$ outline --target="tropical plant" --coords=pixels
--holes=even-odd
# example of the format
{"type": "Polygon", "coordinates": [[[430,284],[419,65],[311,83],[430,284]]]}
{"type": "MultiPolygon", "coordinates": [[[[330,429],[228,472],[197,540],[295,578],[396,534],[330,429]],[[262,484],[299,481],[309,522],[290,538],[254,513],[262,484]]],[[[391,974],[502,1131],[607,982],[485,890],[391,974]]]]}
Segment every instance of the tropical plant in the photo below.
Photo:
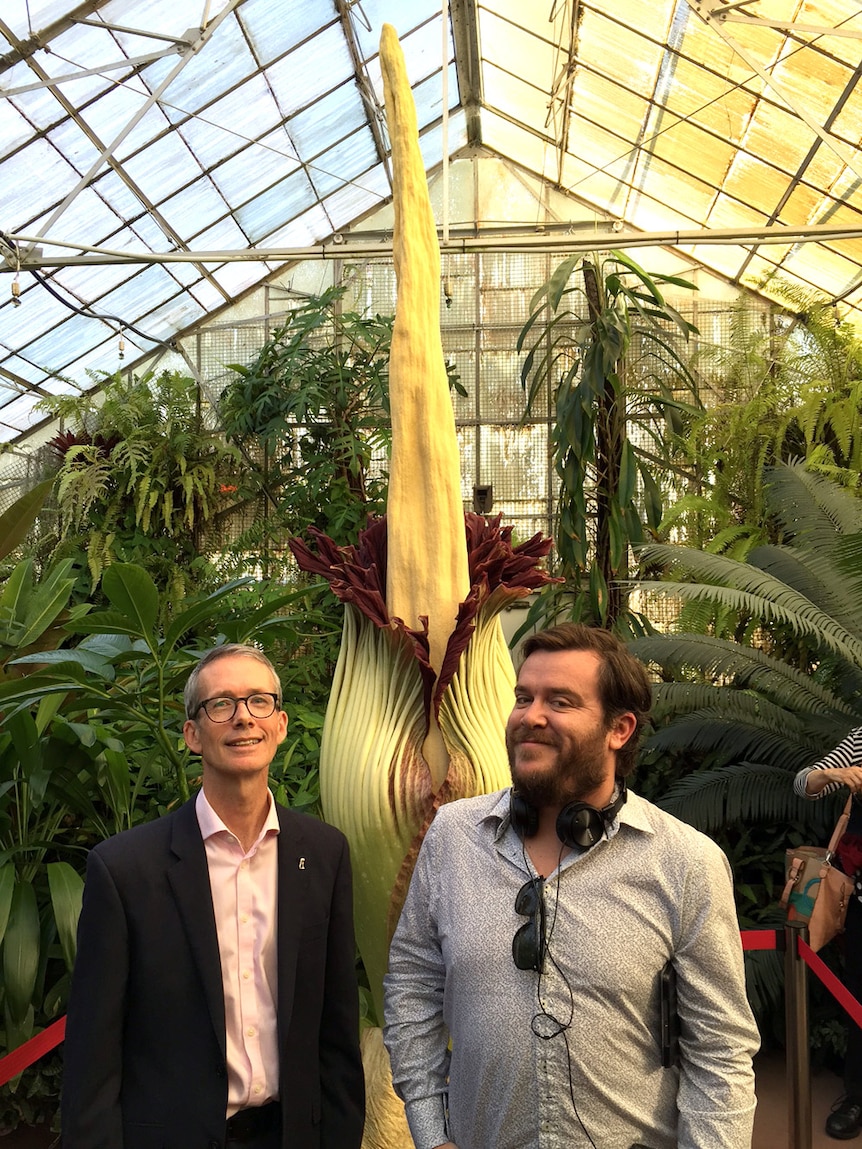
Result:
{"type": "Polygon", "coordinates": [[[342,541],[354,536],[370,513],[382,513],[385,482],[379,462],[388,444],[388,360],[392,329],[392,317],[362,315],[342,308],[346,287],[336,285],[298,305],[248,365],[229,364],[236,377],[222,392],[218,409],[224,434],[243,451],[247,464],[238,496],[264,500],[264,514],[256,527],[260,549],[283,545],[283,538],[312,524],[342,541]]]}
{"type": "MultiPolygon", "coordinates": [[[[765,498],[778,542],[754,546],[742,560],[681,546],[648,544],[641,552],[646,561],[667,571],[662,581],[640,581],[639,590],[682,606],[680,625],[671,632],[637,638],[630,648],[661,677],[654,690],[654,731],[645,744],[642,774],[648,780],[653,763],[660,764],[665,791],[656,797],[658,804],[720,840],[734,861],[737,893],[743,924],[776,925],[776,902],[782,885],[784,847],[825,839],[837,813],[833,799],[806,804],[791,790],[795,772],[819,758],[852,728],[862,725],[862,503],[840,486],[797,466],[778,465],[767,472],[765,498]]],[[[780,984],[775,969],[761,962],[760,1001],[773,1000],[780,984]]]]}
{"type": "Polygon", "coordinates": [[[97,586],[106,568],[114,561],[133,561],[147,570],[166,593],[165,604],[178,603],[197,586],[216,585],[215,567],[205,558],[204,532],[224,498],[223,487],[232,487],[238,457],[217,432],[208,429],[203,422],[199,390],[194,380],[175,371],[141,376],[103,375],[99,391],[43,400],[43,406],[73,429],[61,432],[50,442],[61,462],[56,489],[63,549],[85,551],[93,588],[97,586]]]}
{"type": "MultiPolygon", "coordinates": [[[[29,557],[18,562],[9,572],[0,589],[0,664],[3,674],[9,674],[8,660],[36,649],[56,645],[60,640],[57,627],[59,621],[67,618],[66,611],[75,582],[74,563],[70,560],[61,561],[49,567],[40,578],[36,577],[34,559],[29,557]]],[[[49,477],[15,501],[0,517],[0,560],[5,559],[18,549],[27,537],[53,487],[54,479],[49,477]]],[[[72,615],[81,613],[87,608],[78,608],[72,615]]]]}
{"type": "Polygon", "coordinates": [[[0,516],[0,560],[5,560],[23,542],[36,520],[53,487],[54,481],[53,475],[38,484],[15,500],[0,516]]]}
{"type": "MultiPolygon", "coordinates": [[[[383,514],[387,483],[385,461],[391,438],[389,403],[389,364],[393,325],[392,316],[364,315],[343,306],[349,286],[341,283],[297,305],[249,365],[229,364],[236,377],[224,390],[219,401],[221,424],[227,439],[238,446],[247,461],[237,498],[264,502],[254,525],[241,540],[241,547],[254,549],[265,572],[282,548],[284,539],[311,526],[343,544],[355,539],[370,516],[383,514]]],[[[464,393],[454,368],[447,366],[448,385],[464,393]]]]}
{"type": "Polygon", "coordinates": [[[692,471],[688,490],[666,513],[660,528],[665,535],[673,529],[693,545],[742,559],[750,546],[769,540],[771,527],[766,507],[764,470],[776,463],[805,458],[809,470],[831,477],[850,487],[858,487],[862,455],[860,404],[862,400],[862,345],[851,329],[837,326],[831,303],[785,286],[781,292],[787,306],[766,311],[741,297],[730,312],[729,340],[708,344],[702,340],[690,364],[705,398],[703,410],[689,422],[688,432],[680,444],[680,457],[692,471]]]}
{"type": "Polygon", "coordinates": [[[290,545],[302,569],[328,579],[345,606],[342,644],[327,712],[321,754],[321,790],[325,814],[349,839],[353,864],[357,938],[378,1023],[363,1032],[363,1051],[370,1098],[366,1137],[381,1147],[410,1144],[403,1109],[392,1093],[391,1075],[381,1037],[382,989],[389,944],[424,833],[439,804],[505,786],[509,771],[502,730],[515,675],[500,624],[499,611],[546,581],[537,564],[548,548],[540,537],[513,548],[510,529],[462,510],[457,438],[440,335],[440,255],[419,145],[415,110],[404,60],[394,28],[384,24],[380,56],[393,161],[394,249],[398,294],[390,367],[392,426],[391,474],[386,518],[374,521],[352,545],[341,545],[312,528],[310,546],[295,538],[290,545]]]}
{"type": "Polygon", "coordinates": [[[533,296],[529,317],[518,337],[517,351],[527,350],[520,376],[527,395],[526,415],[548,401],[553,411],[552,448],[560,490],[555,545],[564,586],[550,589],[539,601],[527,624],[566,613],[612,627],[626,611],[625,588],[630,546],[658,529],[663,509],[662,482],[675,472],[670,449],[679,439],[686,417],[697,409],[697,397],[680,349],[695,328],[666,300],[661,290],[665,285],[687,290],[694,285],[675,276],[650,275],[620,251],[602,255],[567,258],[533,296]]]}

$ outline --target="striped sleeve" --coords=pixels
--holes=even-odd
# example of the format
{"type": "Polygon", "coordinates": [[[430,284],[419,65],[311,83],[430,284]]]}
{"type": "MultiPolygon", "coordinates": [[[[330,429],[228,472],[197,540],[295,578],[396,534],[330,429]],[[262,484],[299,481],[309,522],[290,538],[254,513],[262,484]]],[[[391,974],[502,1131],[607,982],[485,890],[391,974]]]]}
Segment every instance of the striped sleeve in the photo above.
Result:
{"type": "Polygon", "coordinates": [[[851,731],[844,740],[840,743],[823,758],[814,764],[799,771],[794,780],[794,791],[798,796],[811,800],[817,800],[840,789],[842,784],[838,781],[829,783],[817,794],[809,794],[806,790],[807,780],[810,773],[815,770],[845,768],[855,765],[862,765],[862,726],[851,731]]]}

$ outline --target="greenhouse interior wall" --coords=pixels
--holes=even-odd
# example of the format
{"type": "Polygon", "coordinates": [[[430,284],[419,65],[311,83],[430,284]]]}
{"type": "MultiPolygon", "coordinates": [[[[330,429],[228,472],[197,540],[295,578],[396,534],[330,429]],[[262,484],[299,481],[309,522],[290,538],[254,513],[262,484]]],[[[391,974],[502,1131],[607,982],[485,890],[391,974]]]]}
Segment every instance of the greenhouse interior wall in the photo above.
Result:
{"type": "MultiPolygon", "coordinates": [[[[519,540],[537,533],[553,536],[557,493],[550,448],[552,412],[549,396],[525,419],[525,397],[520,375],[523,356],[516,351],[517,337],[529,315],[534,293],[565,256],[565,235],[558,251],[530,250],[524,220],[533,220],[533,235],[553,226],[579,238],[609,224],[506,160],[477,155],[452,162],[445,182],[439,173],[428,182],[438,223],[445,214],[451,233],[500,234],[499,250],[443,254],[441,272],[441,328],[445,355],[455,366],[468,396],[452,395],[462,460],[462,492],[465,508],[501,515],[519,540]]],[[[338,283],[346,285],[345,306],[361,312],[393,314],[397,288],[389,250],[379,258],[308,260],[296,262],[192,332],[179,337],[173,350],[135,360],[118,358],[117,369],[142,374],[147,371],[178,370],[198,380],[205,421],[216,429],[218,397],[233,375],[228,364],[249,362],[296,302],[338,283]]],[[[658,247],[632,250],[627,254],[649,272],[681,276],[696,285],[697,292],[670,289],[668,299],[700,331],[699,342],[725,343],[739,290],[705,271],[693,258],[685,261],[658,247]]],[[[0,510],[46,469],[44,445],[60,428],[48,422],[0,455],[0,510]]],[[[390,206],[361,221],[349,236],[391,238],[392,212],[390,206]]],[[[751,296],[750,306],[768,315],[768,304],[751,296]]],[[[92,387],[94,380],[77,380],[77,386],[92,387]]],[[[229,539],[213,539],[215,551],[229,539]]]]}

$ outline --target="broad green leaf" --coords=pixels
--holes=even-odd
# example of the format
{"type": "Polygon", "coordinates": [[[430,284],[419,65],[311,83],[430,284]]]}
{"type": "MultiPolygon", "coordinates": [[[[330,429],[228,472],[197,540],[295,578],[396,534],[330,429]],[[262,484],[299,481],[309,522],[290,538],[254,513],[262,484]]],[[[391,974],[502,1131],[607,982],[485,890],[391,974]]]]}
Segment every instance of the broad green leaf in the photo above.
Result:
{"type": "Polygon", "coordinates": [[[158,591],[150,575],[142,568],[132,563],[114,563],[105,570],[102,580],[102,589],[114,608],[127,618],[132,625],[128,631],[155,643],[154,630],[158,614],[159,600],[158,591]]]}
{"type": "Polygon", "coordinates": [[[0,594],[0,608],[10,619],[18,617],[27,601],[32,588],[32,559],[26,559],[16,565],[7,578],[0,594]]]}
{"type": "Polygon", "coordinates": [[[40,735],[44,734],[57,714],[63,702],[63,694],[57,693],[39,700],[35,717],[36,728],[40,735]]]}
{"type": "MultiPolygon", "coordinates": [[[[7,999],[5,1014],[5,1030],[6,1046],[9,1051],[16,1049],[22,1045],[33,1036],[34,1030],[35,1011],[33,1005],[29,1006],[23,1019],[19,1020],[11,1016],[7,999]]],[[[11,1093],[15,1093],[22,1079],[23,1073],[8,1082],[5,1087],[11,1093]]]]}
{"type": "Polygon", "coordinates": [[[24,1024],[31,1005],[38,969],[41,945],[39,918],[35,890],[30,883],[19,879],[15,886],[2,951],[5,994],[7,1012],[13,1021],[20,1025],[24,1024]]]}
{"type": "Polygon", "coordinates": [[[57,619],[66,606],[74,584],[74,579],[67,579],[57,586],[49,588],[38,587],[29,600],[25,621],[25,630],[18,644],[24,648],[37,641],[57,619]]]}
{"type": "Polygon", "coordinates": [[[640,463],[639,467],[643,489],[643,498],[647,524],[656,532],[662,520],[662,498],[661,493],[649,467],[645,463],[640,463]]]}
{"type": "MultiPolygon", "coordinates": [[[[252,584],[253,579],[244,577],[234,580],[218,589],[199,602],[194,604],[176,616],[167,627],[162,648],[162,656],[166,657],[185,634],[202,622],[212,617],[221,600],[238,588],[252,584]]],[[[289,601],[298,592],[291,592],[291,594],[284,596],[276,603],[268,604],[265,610],[274,613],[282,603],[289,601]]]]}
{"type": "MultiPolygon", "coordinates": [[[[22,710],[5,719],[4,724],[12,736],[14,752],[20,764],[23,777],[31,784],[43,773],[42,744],[36,724],[31,714],[22,710]]],[[[44,796],[45,780],[40,783],[36,781],[37,794],[33,795],[40,800],[44,796]]]]}
{"type": "Polygon", "coordinates": [[[44,665],[52,668],[64,666],[69,674],[73,674],[83,682],[94,676],[102,680],[112,681],[115,676],[113,669],[103,656],[80,645],[78,648],[49,651],[43,651],[14,660],[13,665],[44,665]]]}
{"type": "Polygon", "coordinates": [[[628,538],[618,504],[613,502],[609,508],[608,526],[609,540],[609,554],[610,566],[615,575],[622,569],[625,560],[628,546],[628,538]]]}
{"type": "Polygon", "coordinates": [[[109,634],[131,636],[138,638],[144,638],[151,637],[150,632],[143,632],[140,628],[140,620],[133,617],[121,610],[105,610],[91,613],[65,628],[77,634],[109,634]]]}
{"type": "Polygon", "coordinates": [[[623,444],[620,463],[618,499],[621,506],[626,506],[634,497],[636,487],[637,469],[636,461],[631,443],[627,439],[623,444]]]}
{"type": "Polygon", "coordinates": [[[13,503],[0,517],[0,559],[5,558],[22,542],[35,522],[42,507],[54,484],[54,477],[43,481],[13,503]]]}
{"type": "Polygon", "coordinates": [[[569,279],[571,275],[581,260],[581,256],[573,256],[563,261],[552,274],[547,286],[548,299],[553,311],[557,310],[569,279]]]}
{"type": "Polygon", "coordinates": [[[67,968],[71,971],[73,967],[76,951],[77,924],[80,913],[84,883],[79,874],[66,862],[56,862],[47,864],[49,889],[59,938],[67,968]]]}
{"type": "Polygon", "coordinates": [[[4,938],[10,913],[15,881],[15,869],[13,863],[7,862],[0,867],[0,944],[4,938]]]}

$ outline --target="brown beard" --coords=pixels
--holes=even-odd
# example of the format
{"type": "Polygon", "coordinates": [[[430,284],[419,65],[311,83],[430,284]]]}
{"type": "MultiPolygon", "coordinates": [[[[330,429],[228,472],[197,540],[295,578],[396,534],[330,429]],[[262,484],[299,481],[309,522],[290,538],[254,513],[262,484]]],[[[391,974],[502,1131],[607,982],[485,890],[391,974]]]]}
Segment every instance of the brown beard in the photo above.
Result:
{"type": "MultiPolygon", "coordinates": [[[[571,802],[584,800],[602,786],[607,780],[607,769],[602,748],[604,734],[604,729],[588,740],[573,743],[566,757],[555,740],[547,743],[557,749],[557,763],[543,775],[532,774],[524,778],[520,777],[515,758],[515,748],[522,741],[521,737],[507,737],[507,746],[510,768],[513,784],[518,793],[532,806],[538,809],[549,807],[560,808],[571,802]]],[[[535,732],[531,732],[531,737],[535,739],[535,732]]]]}

